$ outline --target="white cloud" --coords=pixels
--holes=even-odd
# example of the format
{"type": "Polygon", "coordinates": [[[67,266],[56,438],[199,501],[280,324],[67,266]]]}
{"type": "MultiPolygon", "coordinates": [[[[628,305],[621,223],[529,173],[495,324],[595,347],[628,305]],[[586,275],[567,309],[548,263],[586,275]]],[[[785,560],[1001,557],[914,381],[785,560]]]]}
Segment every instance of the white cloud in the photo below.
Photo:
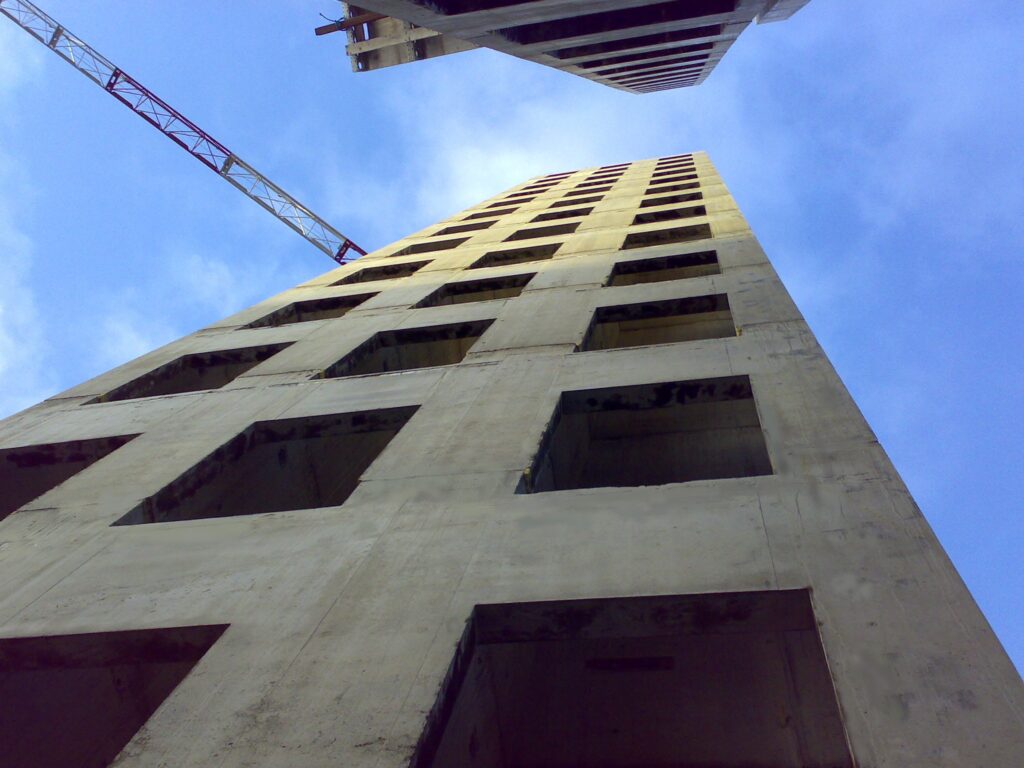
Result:
{"type": "MultiPolygon", "coordinates": [[[[15,159],[7,152],[0,150],[0,418],[27,407],[52,394],[54,382],[45,359],[49,351],[44,336],[38,304],[30,280],[33,257],[33,245],[18,223],[30,204],[32,189],[15,159]]],[[[15,118],[16,91],[32,82],[39,68],[42,51],[35,51],[19,30],[5,21],[0,26],[0,117],[3,124],[15,118]]]]}
{"type": "Polygon", "coordinates": [[[221,316],[232,314],[245,306],[254,293],[256,281],[248,277],[248,271],[217,257],[191,251],[172,253],[166,261],[171,272],[171,279],[186,301],[196,304],[221,316]]]}
{"type": "Polygon", "coordinates": [[[95,334],[95,345],[92,350],[95,365],[98,372],[115,367],[154,350],[178,336],[178,332],[172,327],[130,307],[112,312],[103,318],[101,330],[95,334]]]}

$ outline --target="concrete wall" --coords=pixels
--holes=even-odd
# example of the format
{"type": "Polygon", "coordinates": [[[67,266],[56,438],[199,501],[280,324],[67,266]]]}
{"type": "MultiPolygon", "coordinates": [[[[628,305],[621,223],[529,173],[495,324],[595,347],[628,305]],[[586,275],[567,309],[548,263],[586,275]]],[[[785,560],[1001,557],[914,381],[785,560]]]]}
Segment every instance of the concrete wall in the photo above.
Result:
{"type": "Polygon", "coordinates": [[[556,68],[626,92],[643,93],[699,84],[705,80],[745,28],[755,19],[761,22],[786,20],[810,0],[493,0],[360,0],[358,4],[348,3],[348,52],[355,72],[363,72],[459,52],[481,46],[556,68]]]}
{"type": "Polygon", "coordinates": [[[713,239],[621,251],[626,233],[662,230],[679,222],[632,225],[655,161],[632,163],[572,233],[538,241],[562,244],[550,259],[465,271],[486,253],[535,243],[504,241],[590,175],[580,170],[543,189],[453,250],[428,250],[437,233],[505,198],[498,197],[237,314],[0,422],[0,451],[123,435],[139,435],[0,521],[0,638],[203,625],[230,626],[127,746],[116,765],[192,767],[404,766],[410,758],[474,604],[518,601],[808,588],[852,751],[860,766],[1017,768],[1024,763],[1021,680],[770,265],[707,157],[697,153],[695,166],[707,215],[683,223],[710,224],[713,239]],[[749,377],[773,474],[652,486],[515,493],[536,455],[563,392],[736,376],[749,377]],[[111,526],[255,423],[416,406],[341,506],[170,522],[111,526]],[[726,295],[737,336],[577,352],[597,307],[721,294],[726,295]],[[322,380],[323,372],[378,332],[493,320],[459,364],[322,380]],[[269,344],[289,345],[218,389],[108,402],[92,401],[181,356],[269,344]],[[616,262],[715,249],[721,272],[668,281],[604,286],[616,262]],[[448,281],[536,272],[516,297],[412,308],[448,281]],[[249,328],[245,327],[296,301],[374,293],[341,317],[249,328]],[[333,285],[368,265],[430,261],[407,278],[333,285]]]}

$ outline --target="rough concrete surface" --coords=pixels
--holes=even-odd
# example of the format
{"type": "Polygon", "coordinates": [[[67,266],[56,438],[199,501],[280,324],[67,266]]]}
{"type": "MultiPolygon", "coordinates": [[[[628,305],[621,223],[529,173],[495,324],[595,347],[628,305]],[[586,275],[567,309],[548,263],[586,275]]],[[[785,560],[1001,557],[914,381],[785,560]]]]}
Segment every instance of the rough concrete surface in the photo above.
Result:
{"type": "MultiPolygon", "coordinates": [[[[505,240],[583,182],[593,169],[559,177],[454,248],[392,256],[405,249],[451,238],[437,233],[536,183],[536,179],[93,379],[0,423],[0,457],[69,441],[138,435],[0,520],[0,660],[5,639],[200,626],[228,626],[130,741],[114,765],[128,767],[396,768],[409,764],[474,606],[549,600],[807,589],[850,753],[865,768],[1024,766],[1024,685],[897,474],[780,282],[706,155],[696,152],[693,165],[706,214],[684,222],[710,225],[711,239],[619,250],[627,234],[676,227],[674,220],[633,226],[657,161],[629,164],[572,234],[509,243],[505,240]],[[584,402],[588,391],[738,377],[749,381],[771,473],[640,486],[521,492],[565,392],[584,402]],[[297,454],[345,437],[315,431],[316,417],[387,410],[410,416],[376,453],[341,505],[114,526],[116,522],[200,464],[217,477],[216,451],[265,450],[235,439],[256,423],[314,424],[266,464],[287,483],[297,454]],[[686,340],[579,351],[598,308],[724,295],[736,334],[717,331],[686,340]],[[491,323],[457,363],[326,379],[322,374],[378,333],[482,321],[491,323]],[[219,388],[105,402],[93,401],[180,357],[266,345],[288,345],[219,388]],[[615,264],[711,250],[716,252],[719,272],[607,286],[615,264]],[[415,308],[449,282],[535,273],[518,296],[415,308]],[[248,327],[296,302],[372,294],[340,316],[248,327]],[[489,251],[560,243],[549,259],[467,270],[489,251]],[[407,277],[335,285],[368,266],[428,261],[407,277]]],[[[625,439],[624,463],[695,429],[711,452],[733,450],[725,434],[750,425],[716,423],[727,411],[710,409],[669,425],[648,402],[633,420],[573,421],[572,440],[625,439]]],[[[234,511],[258,483],[236,483],[234,511]]]]}

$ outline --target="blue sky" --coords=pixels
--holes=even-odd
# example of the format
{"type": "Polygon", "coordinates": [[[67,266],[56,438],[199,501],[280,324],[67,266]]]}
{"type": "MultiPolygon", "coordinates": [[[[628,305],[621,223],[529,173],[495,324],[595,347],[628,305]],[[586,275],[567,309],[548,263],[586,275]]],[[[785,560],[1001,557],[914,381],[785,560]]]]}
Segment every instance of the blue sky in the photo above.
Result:
{"type": "MultiPolygon", "coordinates": [[[[890,2],[879,13],[853,0],[815,0],[789,22],[750,28],[702,87],[637,97],[485,50],[362,75],[351,74],[341,35],[315,39],[311,29],[339,7],[331,0],[200,3],[45,0],[44,9],[366,248],[376,248],[537,174],[698,150],[707,150],[828,354],[1016,663],[1024,669],[1022,465],[1022,416],[1024,140],[1024,6],[1011,0],[890,2]]],[[[0,18],[0,416],[6,415],[331,267],[331,262],[7,21],[0,18]]]]}

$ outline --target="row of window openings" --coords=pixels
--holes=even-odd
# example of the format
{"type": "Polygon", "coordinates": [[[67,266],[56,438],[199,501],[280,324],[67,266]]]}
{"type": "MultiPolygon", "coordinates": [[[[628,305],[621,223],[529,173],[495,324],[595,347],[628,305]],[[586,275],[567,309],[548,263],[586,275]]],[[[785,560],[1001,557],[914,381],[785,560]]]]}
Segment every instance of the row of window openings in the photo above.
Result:
{"type": "MultiPolygon", "coordinates": [[[[610,286],[669,281],[718,274],[720,269],[715,250],[640,259],[615,264],[606,284],[610,286]]],[[[536,273],[525,273],[497,277],[447,283],[417,303],[413,308],[422,308],[517,297],[536,273]]],[[[340,318],[378,293],[319,298],[293,302],[249,324],[246,328],[270,327],[309,321],[340,318]]],[[[473,264],[470,268],[505,266],[551,259],[561,244],[548,245],[489,253],[473,264]]],[[[367,268],[356,274],[360,280],[350,278],[335,284],[365,282],[406,277],[417,272],[431,262],[423,261],[395,265],[391,264],[367,268]]]]}
{"type": "MultiPolygon", "coordinates": [[[[748,376],[731,376],[563,392],[539,437],[538,446],[514,492],[521,494],[604,487],[632,487],[771,475],[773,470],[748,376]]],[[[419,405],[254,422],[117,520],[115,526],[247,515],[338,506],[346,502],[383,451],[416,413],[419,405]]],[[[10,515],[135,439],[137,434],[0,450],[0,519],[10,515]]]]}
{"type": "MultiPolygon", "coordinates": [[[[448,226],[431,236],[442,236],[486,229],[495,224],[500,217],[510,214],[518,210],[518,205],[497,210],[486,210],[466,216],[465,223],[448,226]],[[490,221],[474,221],[478,219],[494,219],[490,221]]],[[[691,181],[697,178],[696,174],[687,174],[669,179],[662,178],[654,181],[647,191],[648,195],[687,189],[699,189],[699,182],[691,181]],[[667,187],[657,186],[667,182],[684,182],[667,187]]],[[[587,216],[592,212],[593,207],[560,211],[550,211],[536,215],[530,222],[537,222],[587,216]]],[[[641,203],[641,207],[646,207],[691,201],[702,199],[702,195],[698,192],[687,195],[677,195],[661,199],[646,199],[641,203]]],[[[577,199],[565,199],[552,203],[549,208],[565,207],[600,202],[606,190],[600,190],[601,194],[594,196],[577,199]]],[[[584,193],[576,192],[569,193],[592,195],[596,191],[588,188],[584,193]]],[[[393,255],[405,255],[411,252],[407,248],[393,255]]],[[[448,244],[442,244],[447,249],[448,244]]]]}
{"type": "MultiPolygon", "coordinates": [[[[603,307],[597,309],[579,347],[584,352],[728,337],[737,335],[726,294],[699,296],[603,307]]],[[[319,374],[324,378],[337,378],[458,364],[494,321],[489,319],[378,332],[319,374]]],[[[219,389],[284,350],[294,342],[186,354],[91,400],[87,404],[219,389]]],[[[508,295],[517,294],[532,276],[518,276],[501,288],[508,295]]]]}
{"type": "MultiPolygon", "coordinates": [[[[534,226],[516,230],[501,242],[508,243],[524,240],[539,240],[543,238],[553,238],[572,233],[580,227],[580,220],[561,224],[549,224],[545,226],[534,226]]],[[[391,256],[413,256],[421,254],[455,250],[470,238],[419,243],[415,243],[391,254],[391,256]]],[[[706,209],[699,207],[642,214],[638,214],[631,225],[645,224],[706,215],[706,209]]],[[[355,272],[332,285],[340,285],[365,282],[358,276],[361,272],[355,272]]],[[[692,184],[681,184],[647,189],[659,193],[673,189],[690,188],[692,184]]],[[[669,240],[659,241],[654,245],[670,242],[681,233],[674,230],[668,233],[669,240]]],[[[711,225],[704,224],[700,231],[707,231],[699,237],[711,238],[711,225]]],[[[593,208],[575,210],[574,217],[580,217],[589,214],[593,208]]],[[[637,248],[641,246],[624,244],[623,248],[637,248]]],[[[482,228],[492,225],[493,221],[475,227],[482,228]]],[[[650,203],[649,205],[664,205],[664,203],[650,203]]],[[[629,236],[626,242],[631,243],[636,240],[631,240],[629,236]]],[[[687,240],[696,240],[696,237],[688,237],[687,240]]]]}
{"type": "MultiPolygon", "coordinates": [[[[816,615],[809,588],[625,596],[479,604],[467,615],[446,619],[466,624],[446,671],[434,670],[440,687],[408,762],[409,768],[584,765],[623,768],[630,766],[749,766],[853,768],[854,762],[819,626],[826,617],[816,615]],[[502,738],[503,734],[528,734],[528,738],[502,738]]],[[[6,768],[54,768],[109,765],[176,688],[176,708],[190,708],[189,694],[200,689],[181,684],[207,652],[229,656],[237,651],[226,623],[0,639],[0,661],[4,670],[0,700],[0,722],[4,722],[6,768]]]]}
{"type": "MultiPolygon", "coordinates": [[[[628,234],[619,248],[627,249],[687,242],[712,238],[710,224],[705,223],[696,225],[628,234]]],[[[509,265],[552,258],[563,243],[551,243],[542,245],[488,252],[470,265],[470,269],[509,265]]],[[[414,273],[430,262],[421,261],[396,264],[386,264],[363,268],[346,276],[331,284],[337,286],[354,284],[405,277],[414,273]]],[[[524,239],[575,232],[578,222],[519,231],[507,239],[524,239]]],[[[691,207],[658,213],[650,220],[660,221],[704,215],[703,207],[691,207]]],[[[696,182],[682,185],[672,185],[668,190],[691,189],[698,187],[696,182]]],[[[634,220],[633,224],[648,223],[646,214],[637,214],[640,220],[634,220]]],[[[661,205],[659,201],[649,205],[661,205]]],[[[656,192],[666,191],[659,188],[656,192]]]]}

